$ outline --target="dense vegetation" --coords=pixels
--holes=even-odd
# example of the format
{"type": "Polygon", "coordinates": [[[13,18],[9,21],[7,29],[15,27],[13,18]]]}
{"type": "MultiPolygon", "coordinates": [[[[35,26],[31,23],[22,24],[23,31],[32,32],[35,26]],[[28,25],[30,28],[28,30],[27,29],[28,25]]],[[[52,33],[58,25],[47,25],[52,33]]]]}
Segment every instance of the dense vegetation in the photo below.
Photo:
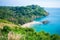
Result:
{"type": "Polygon", "coordinates": [[[48,15],[48,14],[42,7],[35,5],[29,5],[31,6],[27,6],[15,7],[10,7],[4,6],[0,6],[0,19],[2,19],[10,21],[16,24],[23,24],[29,22],[30,22],[37,17],[40,17],[48,15]]]}
{"type": "Polygon", "coordinates": [[[21,27],[14,27],[14,28],[11,28],[9,26],[4,26],[3,29],[0,30],[0,40],[8,40],[9,37],[9,40],[60,40],[60,36],[57,35],[56,34],[50,35],[49,33],[46,33],[44,31],[41,31],[41,32],[36,32],[32,28],[21,28],[21,27]],[[10,35],[12,35],[11,37],[10,35]],[[2,37],[3,36],[3,37],[2,37]],[[18,37],[17,36],[18,36],[18,37]],[[17,39],[16,39],[17,38],[17,39]]]}
{"type": "Polygon", "coordinates": [[[35,5],[31,5],[29,6],[16,7],[12,7],[0,6],[0,40],[60,40],[60,36],[56,35],[57,34],[50,35],[50,34],[43,31],[39,32],[35,32],[32,28],[23,28],[19,25],[16,24],[22,24],[33,21],[33,19],[37,18],[35,17],[41,17],[49,15],[48,14],[42,7],[35,5]]]}

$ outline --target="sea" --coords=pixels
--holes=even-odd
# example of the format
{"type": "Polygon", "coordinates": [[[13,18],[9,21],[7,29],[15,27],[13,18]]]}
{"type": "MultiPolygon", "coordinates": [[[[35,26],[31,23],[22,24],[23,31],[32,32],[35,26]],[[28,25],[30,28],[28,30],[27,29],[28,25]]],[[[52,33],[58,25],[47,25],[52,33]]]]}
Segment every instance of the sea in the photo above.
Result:
{"type": "Polygon", "coordinates": [[[43,18],[37,18],[33,20],[37,22],[42,22],[47,20],[49,22],[46,24],[34,24],[32,28],[37,32],[43,31],[51,34],[56,34],[60,35],[60,8],[45,8],[45,9],[49,14],[49,15],[43,18]]]}

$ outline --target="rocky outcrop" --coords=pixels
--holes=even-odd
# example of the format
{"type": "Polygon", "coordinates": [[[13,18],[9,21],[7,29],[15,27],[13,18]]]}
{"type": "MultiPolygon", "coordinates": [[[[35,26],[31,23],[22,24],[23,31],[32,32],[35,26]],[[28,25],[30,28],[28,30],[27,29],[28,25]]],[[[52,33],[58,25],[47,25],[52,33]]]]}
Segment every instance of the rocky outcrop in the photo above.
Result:
{"type": "Polygon", "coordinates": [[[45,24],[50,23],[48,22],[50,21],[46,20],[41,23],[45,24]]]}

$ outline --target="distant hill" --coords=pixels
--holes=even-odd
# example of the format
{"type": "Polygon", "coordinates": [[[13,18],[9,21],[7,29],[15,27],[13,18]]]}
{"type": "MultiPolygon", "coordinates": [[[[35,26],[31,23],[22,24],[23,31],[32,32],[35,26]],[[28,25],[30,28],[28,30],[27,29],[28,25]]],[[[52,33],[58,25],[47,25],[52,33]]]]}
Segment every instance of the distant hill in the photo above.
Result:
{"type": "Polygon", "coordinates": [[[41,18],[43,16],[47,16],[48,14],[43,8],[37,5],[28,5],[30,6],[26,6],[16,7],[10,7],[4,6],[0,6],[0,19],[2,19],[12,22],[16,24],[25,24],[25,23],[33,21],[33,19],[37,18],[35,17],[40,17],[41,18]]]}

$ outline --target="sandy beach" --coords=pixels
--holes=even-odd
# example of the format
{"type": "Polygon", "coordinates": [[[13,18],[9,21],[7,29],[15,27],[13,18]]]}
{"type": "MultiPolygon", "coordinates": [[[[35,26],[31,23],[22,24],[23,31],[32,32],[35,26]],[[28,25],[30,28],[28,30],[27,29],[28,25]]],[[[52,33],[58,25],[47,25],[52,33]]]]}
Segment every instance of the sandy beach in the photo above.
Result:
{"type": "Polygon", "coordinates": [[[33,21],[22,25],[22,27],[30,27],[34,24],[42,24],[42,22],[39,22],[33,21]]]}

